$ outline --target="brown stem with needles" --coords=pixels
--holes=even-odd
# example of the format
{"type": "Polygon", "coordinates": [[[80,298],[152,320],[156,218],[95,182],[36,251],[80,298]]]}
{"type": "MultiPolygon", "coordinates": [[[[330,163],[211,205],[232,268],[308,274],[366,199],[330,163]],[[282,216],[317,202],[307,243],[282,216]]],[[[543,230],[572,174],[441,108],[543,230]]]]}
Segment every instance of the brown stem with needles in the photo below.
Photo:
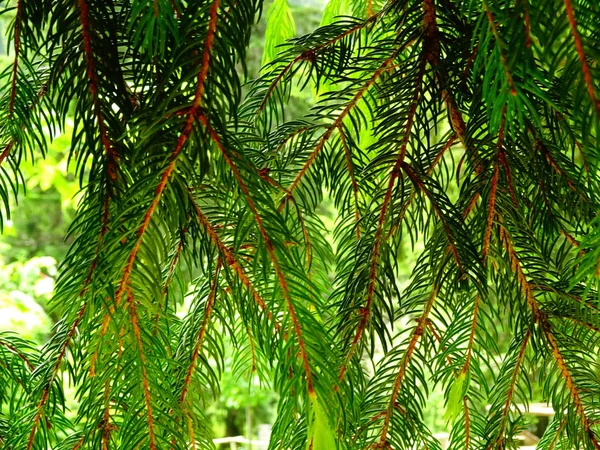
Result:
{"type": "Polygon", "coordinates": [[[597,114],[600,115],[600,101],[597,99],[591,73],[587,60],[579,32],[578,33],[577,24],[574,11],[571,0],[564,0],[564,1],[569,23],[574,40],[577,53],[582,66],[582,70],[587,89],[591,100],[597,114]]]}
{"type": "Polygon", "coordinates": [[[420,96],[422,82],[425,72],[426,59],[422,58],[417,79],[414,94],[410,105],[405,127],[405,131],[395,163],[391,171],[385,196],[380,211],[373,249],[373,253],[371,259],[366,303],[361,313],[361,319],[356,333],[351,343],[350,349],[340,370],[339,377],[340,381],[344,378],[348,364],[352,358],[363,334],[369,322],[373,300],[375,293],[375,286],[377,274],[377,268],[380,248],[382,244],[384,227],[395,184],[401,173],[400,169],[405,157],[408,144],[420,96]]]}
{"type": "Polygon", "coordinates": [[[439,286],[434,285],[420,317],[417,321],[418,325],[414,330],[404,355],[400,364],[400,368],[394,382],[392,392],[388,406],[384,416],[384,422],[379,441],[382,447],[386,442],[391,419],[404,378],[405,374],[418,343],[424,334],[427,321],[432,308],[437,296],[439,286]]]}
{"type": "Polygon", "coordinates": [[[232,159],[228,151],[222,142],[220,137],[211,125],[206,115],[200,114],[198,118],[208,132],[211,139],[216,145],[232,172],[234,177],[243,193],[247,203],[252,213],[261,236],[265,243],[267,253],[275,271],[287,307],[299,347],[304,370],[308,393],[313,395],[314,391],[313,378],[302,330],[296,311],[296,309],[290,295],[287,281],[280,267],[279,261],[275,251],[275,248],[264,226],[263,221],[253,200],[248,187],[242,178],[238,168],[232,159]]]}
{"type": "Polygon", "coordinates": [[[144,352],[140,326],[132,291],[128,287],[127,292],[128,309],[130,313],[134,335],[137,343],[141,363],[142,379],[142,383],[147,415],[150,450],[156,450],[156,446],[154,428],[154,422],[152,410],[150,389],[149,384],[149,378],[146,365],[146,357],[144,352]]]}
{"type": "Polygon", "coordinates": [[[564,380],[566,386],[572,398],[575,409],[581,420],[582,425],[591,442],[597,450],[600,450],[600,443],[591,427],[591,424],[582,401],[580,391],[576,384],[559,347],[546,314],[541,310],[539,306],[533,290],[522,267],[517,253],[513,245],[508,231],[501,225],[500,230],[501,240],[506,250],[512,269],[516,276],[521,289],[533,314],[534,321],[539,325],[549,345],[551,353],[564,380]]]}
{"type": "Polygon", "coordinates": [[[508,62],[502,40],[495,21],[491,10],[489,6],[485,0],[484,2],[484,7],[488,21],[495,39],[498,50],[500,53],[500,59],[504,69],[505,75],[510,91],[513,96],[517,96],[517,93],[513,79],[511,73],[509,69],[508,62]]]}
{"type": "Polygon", "coordinates": [[[488,446],[487,450],[491,450],[493,448],[501,448],[501,445],[504,439],[504,430],[512,402],[512,400],[515,390],[519,373],[525,356],[526,351],[531,335],[531,330],[527,330],[520,348],[520,350],[516,360],[515,366],[509,387],[505,403],[504,403],[501,416],[499,429],[498,430],[498,435],[494,442],[488,446]]]}
{"type": "Polygon", "coordinates": [[[207,330],[212,313],[216,297],[218,286],[218,279],[222,265],[220,259],[218,259],[213,280],[213,282],[207,302],[205,307],[204,316],[200,329],[196,343],[192,352],[190,364],[189,364],[181,394],[179,400],[180,405],[184,403],[190,386],[194,369],[203,344],[205,335],[207,330]]]}
{"type": "Polygon", "coordinates": [[[277,321],[269,310],[267,305],[253,285],[239,262],[229,248],[223,242],[217,233],[214,227],[194,200],[192,199],[193,204],[199,224],[205,229],[211,241],[217,248],[225,261],[249,292],[256,304],[266,313],[268,318],[274,322],[276,329],[279,333],[282,329],[281,324],[277,321]]]}
{"type": "Polygon", "coordinates": [[[80,323],[83,319],[86,309],[86,303],[80,309],[76,318],[69,329],[66,339],[60,347],[59,352],[49,378],[43,389],[41,399],[36,408],[37,410],[34,418],[27,445],[27,450],[31,450],[33,446],[35,437],[44,408],[50,396],[50,391],[52,384],[58,373],[58,371],[66,354],[67,349],[80,323]]]}
{"type": "Polygon", "coordinates": [[[307,50],[303,52],[283,67],[281,71],[269,86],[261,103],[257,109],[256,115],[259,115],[267,105],[268,100],[285,76],[293,67],[297,62],[305,60],[311,60],[316,53],[326,48],[363,29],[371,23],[375,22],[383,12],[380,12],[371,16],[368,19],[338,35],[326,42],[312,49],[307,50]]]}
{"type": "Polygon", "coordinates": [[[25,363],[30,370],[31,372],[35,369],[34,365],[32,363],[26,355],[18,349],[4,340],[0,340],[0,346],[4,347],[12,353],[14,354],[25,363]]]}
{"type": "Polygon", "coordinates": [[[208,29],[203,52],[201,69],[198,75],[194,99],[191,107],[189,108],[185,125],[178,139],[170,158],[170,162],[166,169],[162,174],[160,181],[156,189],[156,193],[152,202],[144,215],[140,228],[138,229],[137,236],[134,246],[128,257],[124,270],[115,295],[115,303],[118,307],[129,281],[138,252],[153,215],[158,205],[167,186],[170,177],[175,169],[179,155],[192,132],[194,123],[200,109],[205,88],[205,84],[209,71],[214,40],[217,31],[218,11],[220,4],[220,0],[213,0],[209,15],[209,20],[208,29]]]}
{"type": "Polygon", "coordinates": [[[20,35],[22,23],[22,16],[23,0],[18,0],[16,10],[14,29],[14,50],[15,54],[13,62],[12,72],[11,87],[9,106],[9,119],[13,117],[17,86],[18,70],[20,50],[21,42],[20,35]]]}
{"type": "MultiPolygon", "coordinates": [[[[339,129],[342,125],[344,120],[348,115],[359,103],[362,98],[377,81],[385,71],[391,67],[394,60],[397,56],[405,47],[404,46],[394,51],[380,66],[356,93],[350,101],[336,118],[334,122],[329,126],[317,144],[300,171],[299,171],[289,188],[289,192],[293,193],[302,179],[306,174],[326,144],[333,134],[334,130],[339,129]]],[[[281,211],[285,205],[283,202],[279,210],[281,211]]]]}

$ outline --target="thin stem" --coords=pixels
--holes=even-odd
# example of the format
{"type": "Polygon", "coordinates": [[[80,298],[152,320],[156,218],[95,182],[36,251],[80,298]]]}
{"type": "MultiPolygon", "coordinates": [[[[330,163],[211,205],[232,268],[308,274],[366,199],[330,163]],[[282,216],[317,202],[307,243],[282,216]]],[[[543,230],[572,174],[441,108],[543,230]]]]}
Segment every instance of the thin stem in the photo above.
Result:
{"type": "Polygon", "coordinates": [[[600,115],[600,102],[596,97],[594,85],[581,39],[577,27],[574,10],[570,0],[564,0],[569,23],[574,40],[577,53],[582,66],[582,71],[589,95],[593,105],[598,115],[600,115]]]}
{"type": "Polygon", "coordinates": [[[133,266],[149,224],[167,186],[170,177],[175,169],[179,155],[192,132],[194,123],[201,106],[206,81],[209,71],[214,40],[216,33],[220,0],[213,0],[209,15],[210,15],[207,34],[204,47],[201,69],[198,75],[195,95],[192,106],[189,109],[185,126],[178,139],[170,158],[171,161],[162,175],[159,183],[156,189],[156,193],[152,202],[144,215],[142,223],[137,233],[137,238],[133,248],[128,257],[115,297],[115,303],[118,307],[133,270],[133,266]]]}

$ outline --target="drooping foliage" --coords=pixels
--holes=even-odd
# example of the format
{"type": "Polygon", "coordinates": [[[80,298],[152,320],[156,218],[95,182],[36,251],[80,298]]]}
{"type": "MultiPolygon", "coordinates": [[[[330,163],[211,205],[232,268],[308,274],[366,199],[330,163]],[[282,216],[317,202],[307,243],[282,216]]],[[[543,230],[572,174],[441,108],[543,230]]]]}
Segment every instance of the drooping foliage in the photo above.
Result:
{"type": "MultiPolygon", "coordinates": [[[[279,53],[245,89],[244,60],[251,33],[264,5],[260,0],[16,0],[5,7],[15,15],[11,32],[14,62],[2,75],[0,112],[3,219],[7,218],[9,197],[20,189],[19,163],[43,157],[47,141],[72,120],[71,169],[80,179],[84,195],[70,232],[75,242],[63,265],[53,305],[64,315],[41,350],[11,335],[0,334],[0,447],[4,449],[168,449],[213,448],[204,406],[218,389],[225,335],[238,351],[240,373],[253,373],[272,385],[280,396],[271,449],[432,449],[440,446],[422,420],[430,389],[445,390],[451,448],[512,448],[522,422],[519,408],[536,391],[554,407],[555,416],[538,448],[600,449],[599,228],[600,4],[587,0],[447,0],[331,1],[321,28],[279,47],[279,53]],[[285,106],[296,87],[315,90],[316,102],[307,115],[293,118],[285,106]],[[76,421],[65,415],[63,389],[74,385],[77,400],[76,421]],[[338,216],[333,231],[323,224],[321,208],[332,201],[338,216]],[[402,278],[407,253],[419,254],[409,279],[402,278]]],[[[291,24],[287,2],[276,0],[270,15],[291,24]]],[[[287,30],[270,29],[272,40],[287,35],[287,30]]]]}

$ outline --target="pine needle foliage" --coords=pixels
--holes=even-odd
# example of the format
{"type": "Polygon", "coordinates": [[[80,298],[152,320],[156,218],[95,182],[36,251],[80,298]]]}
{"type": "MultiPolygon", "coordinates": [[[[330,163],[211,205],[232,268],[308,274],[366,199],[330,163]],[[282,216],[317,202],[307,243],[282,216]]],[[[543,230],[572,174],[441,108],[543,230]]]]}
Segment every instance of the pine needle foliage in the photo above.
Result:
{"type": "MultiPolygon", "coordinates": [[[[600,3],[589,0],[376,0],[330,1],[322,27],[285,43],[258,79],[245,86],[245,56],[263,1],[255,0],[16,0],[3,6],[15,16],[10,32],[13,62],[1,76],[0,111],[2,219],[8,218],[9,198],[22,190],[21,161],[42,159],[49,139],[73,119],[71,170],[81,181],[83,195],[71,233],[74,243],[64,263],[53,303],[63,316],[41,350],[11,334],[0,333],[0,448],[7,450],[160,449],[213,448],[205,407],[218,390],[226,337],[237,348],[239,373],[257,375],[280,395],[271,443],[272,449],[440,449],[423,418],[431,389],[445,391],[452,449],[513,449],[524,411],[517,409],[536,392],[553,406],[556,415],[537,448],[600,449],[599,179],[600,147],[600,3]],[[295,86],[316,91],[317,100],[307,115],[292,118],[285,107],[295,86]],[[323,202],[333,202],[337,213],[335,230],[327,229],[320,216],[323,202]],[[64,386],[76,391],[77,409],[66,414],[64,386]],[[419,254],[409,279],[402,278],[407,252],[419,254]]],[[[276,0],[286,24],[293,24],[285,1],[276,0]]],[[[274,36],[288,36],[288,30],[270,30],[274,36]]]]}

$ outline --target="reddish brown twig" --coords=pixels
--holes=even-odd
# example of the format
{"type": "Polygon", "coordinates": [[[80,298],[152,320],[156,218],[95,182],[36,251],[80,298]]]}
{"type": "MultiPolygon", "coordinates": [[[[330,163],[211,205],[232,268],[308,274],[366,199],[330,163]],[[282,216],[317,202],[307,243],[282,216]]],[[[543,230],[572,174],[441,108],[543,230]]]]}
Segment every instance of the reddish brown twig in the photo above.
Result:
{"type": "Polygon", "coordinates": [[[138,348],[140,357],[142,376],[142,382],[147,415],[150,450],[156,450],[156,446],[154,428],[154,422],[152,410],[150,389],[146,363],[146,357],[143,349],[143,345],[139,321],[132,291],[128,287],[127,292],[128,309],[130,313],[132,324],[134,334],[138,348]]]}
{"type": "Polygon", "coordinates": [[[597,114],[600,115],[600,102],[596,97],[595,90],[590,70],[587,61],[582,42],[577,27],[574,10],[570,0],[564,0],[569,23],[574,40],[577,53],[582,66],[582,70],[587,89],[591,100],[597,114]]]}
{"type": "Polygon", "coordinates": [[[232,172],[234,177],[243,193],[247,203],[252,213],[261,236],[265,243],[267,253],[275,271],[287,307],[299,347],[299,351],[303,364],[307,386],[309,394],[314,393],[313,378],[305,343],[303,338],[303,334],[293,301],[290,295],[288,285],[285,277],[280,267],[278,258],[275,252],[275,248],[264,226],[262,218],[253,200],[248,187],[242,178],[238,168],[232,159],[228,151],[223,144],[220,137],[211,125],[206,115],[200,114],[198,119],[207,130],[211,139],[216,145],[232,172]]]}
{"type": "Polygon", "coordinates": [[[191,383],[193,372],[195,368],[198,357],[203,344],[205,335],[209,324],[215,301],[218,287],[218,280],[221,268],[221,260],[218,259],[213,280],[213,282],[207,302],[205,307],[204,316],[192,354],[190,364],[189,364],[181,394],[178,402],[182,405],[185,401],[189,387],[191,383]]]}
{"type": "Polygon", "coordinates": [[[156,193],[152,202],[144,215],[140,228],[138,229],[137,236],[134,246],[128,257],[124,270],[115,295],[115,302],[118,307],[130,278],[137,255],[146,231],[148,228],[152,217],[158,205],[167,186],[170,177],[175,169],[179,155],[192,132],[193,126],[200,108],[205,88],[205,84],[209,71],[213,46],[216,32],[220,0],[213,0],[209,15],[209,21],[207,35],[205,42],[202,60],[202,65],[198,75],[195,95],[192,105],[189,109],[185,126],[178,139],[170,158],[170,162],[166,169],[163,173],[160,181],[156,189],[156,193]]]}
{"type": "MultiPolygon", "coordinates": [[[[16,8],[16,11],[14,27],[14,50],[15,54],[13,62],[10,99],[9,106],[9,120],[13,115],[16,96],[19,60],[21,40],[20,35],[21,29],[23,0],[18,0],[16,8]]],[[[4,158],[0,158],[1,162],[4,158]]]]}
{"type": "Polygon", "coordinates": [[[353,356],[369,321],[370,317],[373,299],[375,292],[375,286],[377,275],[377,267],[380,247],[382,243],[383,232],[388,210],[391,200],[393,191],[396,181],[401,174],[400,168],[404,160],[421,92],[422,83],[425,72],[426,58],[421,59],[419,71],[417,75],[416,86],[410,106],[405,126],[405,130],[396,161],[391,171],[385,196],[380,211],[373,249],[373,253],[371,259],[366,303],[361,313],[361,319],[356,333],[351,343],[350,349],[340,370],[339,377],[340,380],[344,378],[348,364],[353,356]]]}

